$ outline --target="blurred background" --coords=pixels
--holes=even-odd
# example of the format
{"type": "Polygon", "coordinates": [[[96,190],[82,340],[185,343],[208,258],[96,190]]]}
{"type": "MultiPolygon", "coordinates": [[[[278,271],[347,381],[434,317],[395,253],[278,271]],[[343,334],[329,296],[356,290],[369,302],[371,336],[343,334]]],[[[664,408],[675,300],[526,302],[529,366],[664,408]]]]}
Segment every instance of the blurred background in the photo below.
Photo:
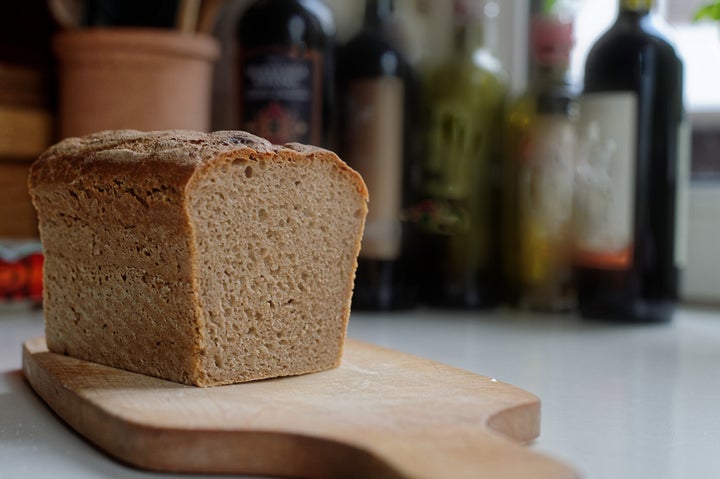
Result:
{"type": "MultiPolygon", "coordinates": [[[[500,1],[406,0],[362,2],[357,0],[293,1],[216,0],[194,1],[28,0],[6,4],[0,36],[0,294],[8,301],[40,301],[42,261],[34,212],[26,189],[29,166],[46,147],[63,138],[108,128],[224,130],[245,128],[277,142],[302,141],[333,149],[367,178],[372,200],[354,299],[356,308],[375,310],[426,307],[485,309],[503,305],[540,310],[573,311],[578,307],[573,245],[574,206],[577,195],[575,164],[584,143],[575,125],[583,124],[580,105],[588,52],[619,14],[617,0],[500,1]],[[277,71],[283,48],[310,65],[287,104],[307,102],[308,120],[300,126],[290,122],[287,111],[262,109],[270,69],[262,69],[271,56],[277,71]],[[543,183],[531,184],[529,162],[537,163],[543,183]],[[558,159],[550,169],[545,156],[558,159]]],[[[684,302],[720,304],[720,164],[720,26],[713,19],[693,20],[703,0],[658,0],[653,12],[682,62],[684,110],[689,127],[687,175],[677,174],[683,191],[676,200],[684,210],[671,223],[677,257],[669,261],[683,271],[675,293],[684,302]]],[[[285,82],[295,74],[286,68],[275,81],[285,82]]]]}

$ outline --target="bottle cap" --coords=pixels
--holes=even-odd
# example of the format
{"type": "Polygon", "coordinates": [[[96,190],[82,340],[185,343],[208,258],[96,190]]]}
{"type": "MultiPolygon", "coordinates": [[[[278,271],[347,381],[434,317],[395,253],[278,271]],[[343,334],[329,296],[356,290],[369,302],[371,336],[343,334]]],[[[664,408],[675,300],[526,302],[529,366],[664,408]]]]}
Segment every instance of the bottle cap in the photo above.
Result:
{"type": "Polygon", "coordinates": [[[532,58],[537,63],[544,66],[560,65],[569,63],[570,59],[570,53],[572,49],[574,41],[574,27],[572,22],[544,15],[536,15],[531,19],[530,32],[530,45],[532,58]]]}
{"type": "Polygon", "coordinates": [[[457,24],[465,24],[475,22],[483,18],[484,2],[483,0],[454,0],[453,5],[453,16],[457,24]]]}

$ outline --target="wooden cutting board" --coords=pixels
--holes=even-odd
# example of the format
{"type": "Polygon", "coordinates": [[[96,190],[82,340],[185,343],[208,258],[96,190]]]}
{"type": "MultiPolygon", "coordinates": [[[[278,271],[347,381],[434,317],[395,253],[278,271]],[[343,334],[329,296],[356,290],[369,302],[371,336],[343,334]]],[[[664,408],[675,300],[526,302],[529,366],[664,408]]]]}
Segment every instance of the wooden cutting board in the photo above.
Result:
{"type": "Polygon", "coordinates": [[[24,344],[23,369],[28,382],[53,410],[78,432],[115,458],[140,468],[160,471],[253,474],[287,477],[331,478],[454,479],[464,478],[549,479],[577,478],[577,474],[567,466],[521,446],[539,435],[540,405],[538,397],[508,384],[425,359],[351,340],[347,342],[341,367],[326,372],[204,389],[181,385],[48,352],[44,338],[31,339],[24,344]]]}

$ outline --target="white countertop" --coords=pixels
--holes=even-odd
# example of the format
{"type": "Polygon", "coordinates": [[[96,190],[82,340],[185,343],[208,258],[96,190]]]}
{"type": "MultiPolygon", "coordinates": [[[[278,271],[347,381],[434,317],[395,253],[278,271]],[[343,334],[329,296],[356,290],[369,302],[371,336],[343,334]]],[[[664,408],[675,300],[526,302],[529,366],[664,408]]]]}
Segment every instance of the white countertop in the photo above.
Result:
{"type": "MultiPolygon", "coordinates": [[[[671,323],[660,325],[620,325],[584,321],[572,316],[545,316],[502,311],[486,312],[417,312],[381,315],[353,313],[349,336],[429,358],[502,380],[534,393],[542,399],[542,429],[540,438],[528,447],[568,463],[587,478],[664,478],[720,477],[720,311],[683,308],[671,323]]],[[[22,341],[43,334],[41,313],[18,310],[0,311],[0,478],[34,478],[51,476],[55,479],[110,478],[191,478],[197,476],[144,473],[113,461],[74,433],[45,406],[24,381],[20,371],[22,341]]]]}

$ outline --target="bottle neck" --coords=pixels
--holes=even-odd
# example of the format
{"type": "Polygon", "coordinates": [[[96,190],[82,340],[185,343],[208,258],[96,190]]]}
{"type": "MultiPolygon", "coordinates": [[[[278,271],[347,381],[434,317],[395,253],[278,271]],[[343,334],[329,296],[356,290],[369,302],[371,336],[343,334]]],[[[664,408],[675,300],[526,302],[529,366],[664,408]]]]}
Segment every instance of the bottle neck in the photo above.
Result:
{"type": "Polygon", "coordinates": [[[653,0],[620,0],[620,11],[623,12],[647,13],[654,7],[655,1],[653,0]]]}
{"type": "Polygon", "coordinates": [[[541,14],[535,14],[530,21],[530,50],[531,82],[535,85],[546,86],[559,85],[568,83],[569,74],[570,56],[574,41],[574,26],[572,22],[541,14]]]}
{"type": "Polygon", "coordinates": [[[468,53],[473,52],[483,47],[484,45],[484,36],[482,27],[473,25],[464,25],[456,25],[453,37],[453,44],[455,52],[468,53]]]}
{"type": "Polygon", "coordinates": [[[368,28],[377,28],[382,27],[386,20],[394,14],[394,0],[367,0],[365,6],[364,25],[368,28]]]}
{"type": "Polygon", "coordinates": [[[565,86],[570,84],[570,78],[569,65],[565,64],[551,65],[536,65],[531,66],[530,81],[531,88],[536,91],[541,91],[550,89],[554,87],[565,86]]]}
{"type": "Polygon", "coordinates": [[[475,0],[455,0],[454,5],[453,47],[455,52],[462,53],[471,53],[483,47],[484,45],[485,36],[481,4],[475,0]]]}

